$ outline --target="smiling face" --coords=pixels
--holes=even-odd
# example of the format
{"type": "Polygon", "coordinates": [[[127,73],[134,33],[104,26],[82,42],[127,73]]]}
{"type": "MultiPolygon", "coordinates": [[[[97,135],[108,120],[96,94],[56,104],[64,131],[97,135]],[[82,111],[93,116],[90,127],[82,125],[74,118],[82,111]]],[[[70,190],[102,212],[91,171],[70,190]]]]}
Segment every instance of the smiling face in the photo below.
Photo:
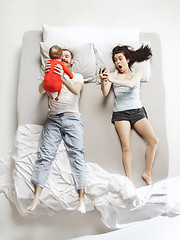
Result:
{"type": "Polygon", "coordinates": [[[116,67],[119,71],[121,73],[123,73],[129,69],[129,68],[128,64],[130,60],[128,58],[127,60],[123,53],[118,53],[114,55],[114,60],[116,67]]]}
{"type": "Polygon", "coordinates": [[[63,50],[62,56],[62,60],[69,69],[72,65],[73,63],[74,62],[70,52],[67,50],[63,50]]]}

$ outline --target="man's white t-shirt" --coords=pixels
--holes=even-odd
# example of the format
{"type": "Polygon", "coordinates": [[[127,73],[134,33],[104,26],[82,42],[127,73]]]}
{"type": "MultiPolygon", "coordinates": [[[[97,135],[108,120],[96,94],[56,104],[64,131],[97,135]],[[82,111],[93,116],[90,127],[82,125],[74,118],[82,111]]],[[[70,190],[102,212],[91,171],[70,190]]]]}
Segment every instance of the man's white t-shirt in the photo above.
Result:
{"type": "MultiPolygon", "coordinates": [[[[57,95],[57,93],[54,93],[54,97],[53,101],[50,97],[49,100],[49,107],[48,114],[53,114],[53,115],[62,113],[67,112],[72,112],[79,113],[79,102],[80,94],[76,95],[70,92],[64,84],[63,83],[58,102],[55,99],[55,98],[57,95]]],[[[77,73],[73,73],[74,77],[75,78],[71,79],[66,75],[66,77],[69,81],[73,83],[77,82],[84,83],[84,79],[82,75],[77,73]]]]}

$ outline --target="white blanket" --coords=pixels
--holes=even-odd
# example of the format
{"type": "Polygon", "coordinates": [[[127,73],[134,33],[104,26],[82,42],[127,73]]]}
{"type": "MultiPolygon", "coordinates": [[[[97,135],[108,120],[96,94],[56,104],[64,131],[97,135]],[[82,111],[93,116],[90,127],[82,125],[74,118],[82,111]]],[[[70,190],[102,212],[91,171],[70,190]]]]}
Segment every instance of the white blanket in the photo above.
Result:
{"type": "MultiPolygon", "coordinates": [[[[34,193],[34,188],[30,181],[33,165],[37,157],[37,153],[38,141],[42,126],[32,125],[27,125],[19,126],[16,135],[15,149],[13,153],[7,157],[6,162],[1,162],[1,169],[3,169],[0,179],[0,191],[5,193],[8,199],[12,201],[16,206],[21,216],[27,216],[52,215],[62,210],[77,210],[78,200],[78,195],[75,189],[68,157],[63,142],[60,145],[52,165],[48,180],[41,194],[40,203],[34,212],[26,212],[26,208],[32,200],[34,193]]],[[[120,228],[132,223],[164,214],[168,215],[169,213],[180,214],[180,177],[175,179],[161,181],[151,186],[147,186],[135,189],[127,177],[116,174],[110,174],[97,164],[91,163],[86,163],[87,173],[87,177],[85,201],[87,212],[95,208],[100,211],[102,221],[107,227],[115,229],[120,228]]]]}

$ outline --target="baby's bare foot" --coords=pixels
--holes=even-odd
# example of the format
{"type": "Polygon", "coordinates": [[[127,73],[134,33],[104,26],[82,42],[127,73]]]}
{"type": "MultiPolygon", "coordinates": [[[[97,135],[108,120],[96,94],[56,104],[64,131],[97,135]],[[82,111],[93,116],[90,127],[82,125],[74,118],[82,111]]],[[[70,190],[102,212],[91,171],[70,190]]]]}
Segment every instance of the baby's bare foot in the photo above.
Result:
{"type": "Polygon", "coordinates": [[[146,173],[147,172],[143,173],[142,178],[146,183],[147,185],[151,185],[152,184],[151,179],[151,175],[146,173]]]}
{"type": "Polygon", "coordinates": [[[55,100],[58,101],[59,99],[59,97],[56,97],[55,100]]]}

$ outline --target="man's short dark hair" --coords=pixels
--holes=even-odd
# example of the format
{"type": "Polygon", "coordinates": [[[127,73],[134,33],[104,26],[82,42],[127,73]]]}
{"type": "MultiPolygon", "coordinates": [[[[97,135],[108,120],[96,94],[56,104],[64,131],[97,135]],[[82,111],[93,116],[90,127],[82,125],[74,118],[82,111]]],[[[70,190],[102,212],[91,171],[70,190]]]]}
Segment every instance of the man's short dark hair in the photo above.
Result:
{"type": "Polygon", "coordinates": [[[63,49],[63,51],[67,51],[70,52],[71,57],[73,60],[73,53],[68,49],[63,49]]]}

